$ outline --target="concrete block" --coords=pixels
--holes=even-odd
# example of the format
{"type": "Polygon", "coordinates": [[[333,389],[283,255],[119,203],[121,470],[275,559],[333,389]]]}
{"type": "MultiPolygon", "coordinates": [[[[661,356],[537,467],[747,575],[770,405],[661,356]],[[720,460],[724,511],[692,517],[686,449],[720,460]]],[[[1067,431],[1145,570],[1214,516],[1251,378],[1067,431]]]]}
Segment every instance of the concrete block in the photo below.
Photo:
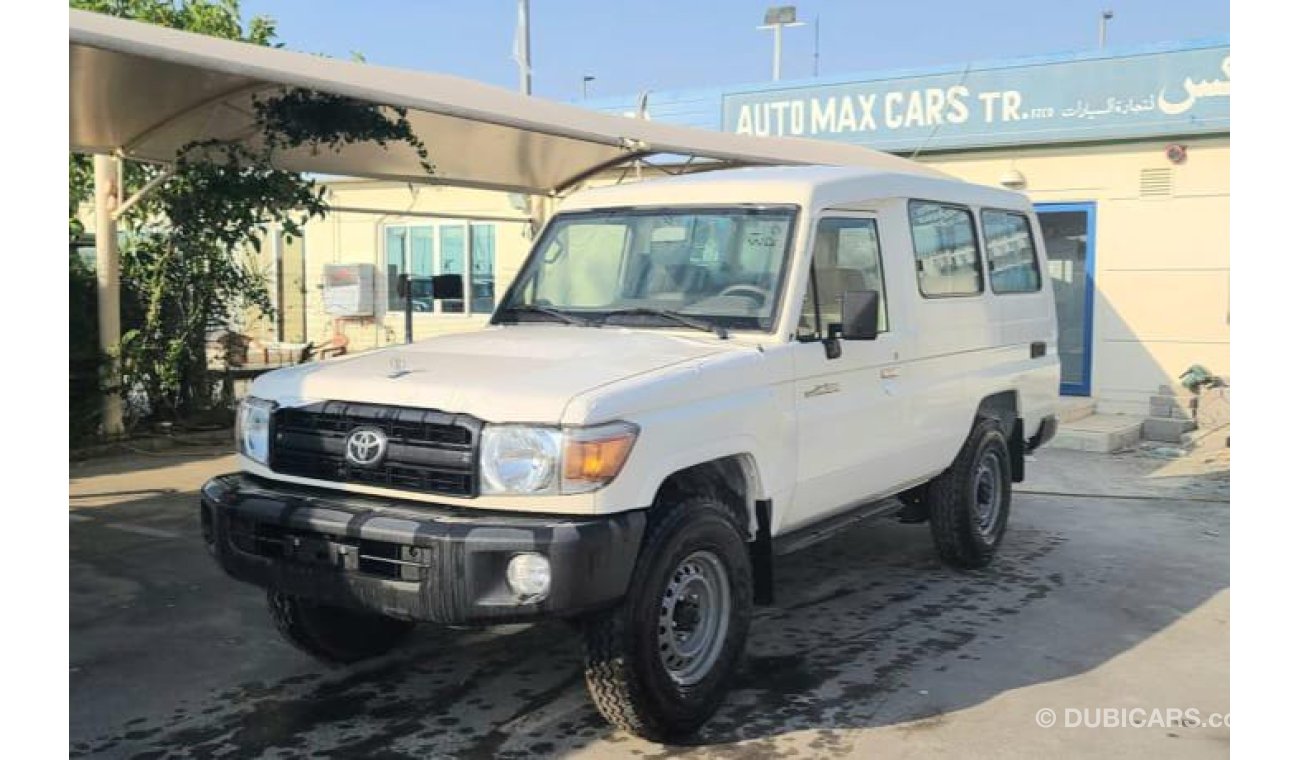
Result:
{"type": "Polygon", "coordinates": [[[1191,403],[1181,403],[1168,397],[1152,397],[1149,407],[1149,416],[1155,418],[1169,418],[1183,420],[1196,420],[1196,414],[1195,399],[1191,399],[1191,403]]]}
{"type": "Polygon", "coordinates": [[[1148,418],[1142,422],[1141,431],[1141,436],[1143,440],[1158,441],[1179,444],[1181,443],[1183,434],[1196,428],[1196,423],[1190,420],[1186,420],[1167,418],[1148,418]]]}
{"type": "Polygon", "coordinates": [[[1111,453],[1136,446],[1140,440],[1142,425],[1141,418],[1131,416],[1094,414],[1086,418],[1063,424],[1058,429],[1056,436],[1048,445],[1049,447],[1099,453],[1111,453]]]}

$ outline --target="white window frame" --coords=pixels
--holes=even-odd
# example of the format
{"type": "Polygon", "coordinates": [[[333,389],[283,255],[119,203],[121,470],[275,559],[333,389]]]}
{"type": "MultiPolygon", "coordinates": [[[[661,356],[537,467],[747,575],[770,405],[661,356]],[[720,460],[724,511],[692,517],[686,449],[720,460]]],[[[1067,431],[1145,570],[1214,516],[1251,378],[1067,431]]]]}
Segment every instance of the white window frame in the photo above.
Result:
{"type": "MultiPolygon", "coordinates": [[[[493,231],[493,248],[499,236],[499,226],[494,222],[486,222],[475,220],[455,220],[423,219],[382,224],[380,239],[382,248],[380,256],[381,267],[387,278],[388,266],[388,232],[393,229],[405,229],[401,270],[398,274],[411,273],[411,229],[416,228],[431,228],[433,241],[433,277],[442,274],[441,230],[446,227],[459,227],[463,230],[465,243],[464,254],[464,269],[462,273],[462,294],[463,312],[445,312],[443,300],[435,300],[431,312],[416,311],[412,313],[415,318],[445,317],[451,319],[490,319],[491,313],[473,313],[473,255],[474,251],[473,230],[474,225],[488,225],[493,231]]],[[[493,267],[493,283],[496,279],[496,259],[494,254],[493,267]]],[[[390,286],[386,284],[383,296],[387,302],[390,286]]],[[[386,303],[389,312],[393,314],[392,303],[386,303]]],[[[493,311],[496,306],[496,295],[493,296],[493,311]]]]}
{"type": "MultiPolygon", "coordinates": [[[[814,295],[812,282],[816,277],[816,267],[815,254],[817,233],[823,221],[836,220],[868,221],[873,225],[876,238],[876,249],[877,267],[880,274],[880,309],[884,315],[884,327],[879,330],[880,335],[887,335],[893,331],[895,317],[888,294],[885,246],[881,230],[881,220],[878,212],[874,210],[867,211],[827,209],[815,217],[810,228],[811,239],[808,245],[809,266],[808,283],[804,289],[803,301],[814,295]]],[[[796,319],[796,341],[803,342],[822,340],[827,334],[825,329],[830,323],[825,321],[819,309],[815,309],[818,324],[812,334],[798,335],[798,324],[804,306],[801,300],[800,310],[796,319]]]]}

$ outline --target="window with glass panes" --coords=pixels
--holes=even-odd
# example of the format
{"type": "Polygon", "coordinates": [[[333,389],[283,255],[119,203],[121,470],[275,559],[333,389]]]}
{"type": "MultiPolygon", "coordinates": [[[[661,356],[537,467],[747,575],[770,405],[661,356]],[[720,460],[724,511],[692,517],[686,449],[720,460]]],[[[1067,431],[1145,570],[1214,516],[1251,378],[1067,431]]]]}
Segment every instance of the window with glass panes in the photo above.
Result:
{"type": "Polygon", "coordinates": [[[1036,292],[1041,289],[1041,281],[1030,223],[1026,215],[1007,211],[985,209],[981,212],[981,216],[991,287],[995,294],[1036,292]]]}
{"type": "Polygon", "coordinates": [[[402,273],[417,278],[448,274],[461,274],[464,284],[464,298],[434,301],[430,298],[417,296],[411,305],[416,313],[443,314],[467,314],[482,314],[490,314],[495,306],[495,224],[461,222],[392,224],[385,228],[385,258],[388,289],[388,307],[390,311],[401,311],[406,307],[398,291],[398,278],[402,273]]]}
{"type": "Polygon", "coordinates": [[[922,201],[910,201],[909,208],[919,287],[923,297],[936,297],[977,295],[983,292],[983,282],[973,215],[967,207],[922,201]]]}

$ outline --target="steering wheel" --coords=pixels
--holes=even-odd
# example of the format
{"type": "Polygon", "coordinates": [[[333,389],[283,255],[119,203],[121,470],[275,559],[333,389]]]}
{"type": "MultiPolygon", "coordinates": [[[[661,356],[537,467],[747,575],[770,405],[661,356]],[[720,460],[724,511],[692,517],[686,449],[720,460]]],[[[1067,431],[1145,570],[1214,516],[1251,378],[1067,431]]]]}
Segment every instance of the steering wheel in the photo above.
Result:
{"type": "Polygon", "coordinates": [[[749,297],[755,300],[757,306],[761,306],[765,304],[768,299],[768,291],[760,287],[746,284],[736,284],[725,288],[718,293],[718,297],[734,295],[739,295],[749,297]]]}

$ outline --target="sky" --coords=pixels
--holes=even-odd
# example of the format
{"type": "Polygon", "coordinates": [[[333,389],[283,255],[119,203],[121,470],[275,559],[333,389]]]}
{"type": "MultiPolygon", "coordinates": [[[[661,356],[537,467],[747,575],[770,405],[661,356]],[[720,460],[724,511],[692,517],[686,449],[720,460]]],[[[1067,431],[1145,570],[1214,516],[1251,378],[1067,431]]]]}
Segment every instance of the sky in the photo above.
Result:
{"type": "MultiPolygon", "coordinates": [[[[1096,49],[1100,10],[1112,9],[1106,46],[1120,48],[1151,43],[1229,36],[1229,0],[982,0],[804,0],[795,3],[804,26],[785,30],[782,78],[799,79],[813,76],[814,38],[820,36],[819,75],[831,76],[1096,49]],[[820,19],[819,36],[814,34],[814,18],[820,19]]],[[[579,100],[584,76],[596,77],[588,86],[591,98],[766,81],[771,77],[773,34],[756,29],[771,2],[763,0],[531,0],[533,94],[561,100],[579,100]]],[[[519,72],[512,58],[517,0],[242,0],[244,16],[267,15],[278,21],[279,39],[287,48],[345,58],[359,52],[370,63],[458,75],[516,89],[519,72]]]]}

